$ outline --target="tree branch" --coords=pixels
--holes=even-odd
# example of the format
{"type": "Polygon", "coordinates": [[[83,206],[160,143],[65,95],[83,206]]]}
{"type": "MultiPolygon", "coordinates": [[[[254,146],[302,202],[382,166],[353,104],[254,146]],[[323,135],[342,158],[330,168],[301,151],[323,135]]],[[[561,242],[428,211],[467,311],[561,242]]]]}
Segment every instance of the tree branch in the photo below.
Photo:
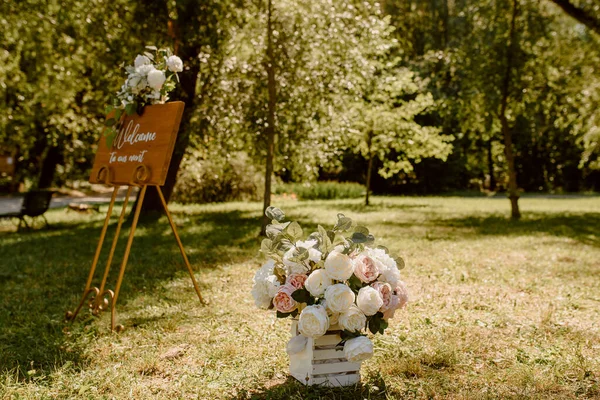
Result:
{"type": "Polygon", "coordinates": [[[589,11],[582,8],[579,8],[573,4],[570,0],[550,0],[561,8],[570,16],[574,18],[579,22],[583,24],[591,30],[600,36],[600,18],[596,15],[589,11]]]}

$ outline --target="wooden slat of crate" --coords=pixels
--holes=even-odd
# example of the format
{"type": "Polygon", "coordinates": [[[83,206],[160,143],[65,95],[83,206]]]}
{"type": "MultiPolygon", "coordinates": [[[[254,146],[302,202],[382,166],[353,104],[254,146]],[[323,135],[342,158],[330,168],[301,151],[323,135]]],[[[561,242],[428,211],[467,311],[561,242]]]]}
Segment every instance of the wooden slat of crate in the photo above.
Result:
{"type": "Polygon", "coordinates": [[[315,347],[324,346],[336,345],[341,342],[341,337],[337,334],[329,335],[329,334],[315,339],[314,342],[315,347]]]}
{"type": "Polygon", "coordinates": [[[315,349],[313,352],[313,360],[320,360],[335,359],[346,358],[342,347],[337,348],[327,349],[315,349]]]}
{"type": "Polygon", "coordinates": [[[328,374],[334,374],[342,372],[352,372],[360,370],[360,363],[350,363],[352,362],[337,362],[313,365],[313,375],[328,374]]]}
{"type": "Polygon", "coordinates": [[[335,386],[335,387],[342,386],[348,386],[356,383],[360,381],[360,374],[347,374],[331,375],[320,377],[316,377],[312,378],[312,385],[335,386]]]}

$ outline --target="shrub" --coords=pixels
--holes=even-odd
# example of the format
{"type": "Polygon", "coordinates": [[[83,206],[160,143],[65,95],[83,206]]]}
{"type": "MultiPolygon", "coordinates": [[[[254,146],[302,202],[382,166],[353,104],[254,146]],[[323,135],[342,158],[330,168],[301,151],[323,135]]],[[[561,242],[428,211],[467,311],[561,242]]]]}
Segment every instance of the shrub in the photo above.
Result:
{"type": "Polygon", "coordinates": [[[285,183],[275,184],[273,193],[281,195],[286,194],[295,194],[299,200],[334,199],[358,198],[365,195],[365,187],[357,183],[349,182],[323,181],[322,182],[302,183],[285,183]]]}
{"type": "Polygon", "coordinates": [[[185,204],[194,203],[206,203],[242,200],[260,200],[264,184],[264,180],[245,154],[241,153],[234,155],[228,159],[221,158],[202,160],[193,154],[186,157],[182,163],[172,197],[173,201],[185,204]]]}

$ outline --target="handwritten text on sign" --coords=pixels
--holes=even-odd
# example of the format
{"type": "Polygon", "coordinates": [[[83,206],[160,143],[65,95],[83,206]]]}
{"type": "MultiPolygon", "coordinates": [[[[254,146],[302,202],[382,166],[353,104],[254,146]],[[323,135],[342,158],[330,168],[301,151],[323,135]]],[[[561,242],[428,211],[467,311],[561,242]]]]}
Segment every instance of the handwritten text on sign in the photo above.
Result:
{"type": "Polygon", "coordinates": [[[90,179],[91,183],[103,183],[106,178],[106,171],[109,171],[109,183],[126,185],[131,183],[136,170],[141,165],[145,166],[147,174],[144,184],[159,185],[164,184],[183,111],[184,103],[180,102],[173,102],[159,105],[147,106],[141,116],[137,115],[126,116],[110,148],[106,147],[106,141],[103,136],[100,140],[90,179]]]}

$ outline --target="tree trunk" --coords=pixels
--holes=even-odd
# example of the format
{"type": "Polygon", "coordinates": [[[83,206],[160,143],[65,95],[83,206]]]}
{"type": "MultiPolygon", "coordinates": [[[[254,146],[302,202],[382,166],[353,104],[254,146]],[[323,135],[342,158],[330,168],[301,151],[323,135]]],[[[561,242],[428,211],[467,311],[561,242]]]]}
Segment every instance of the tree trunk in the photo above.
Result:
{"type": "Polygon", "coordinates": [[[56,168],[56,166],[60,163],[61,159],[61,153],[59,147],[55,146],[51,146],[48,150],[45,155],[42,163],[40,176],[38,180],[37,188],[42,189],[50,188],[53,184],[56,168]]]}
{"type": "Polygon", "coordinates": [[[509,177],[508,190],[511,207],[511,218],[515,219],[519,219],[521,215],[519,210],[518,201],[519,197],[512,139],[512,134],[507,119],[506,112],[508,101],[510,82],[511,70],[513,66],[513,55],[516,38],[516,20],[518,12],[518,0],[513,0],[513,10],[510,29],[509,42],[507,46],[506,63],[505,75],[503,80],[502,91],[501,106],[499,116],[501,124],[505,148],[505,154],[507,161],[508,171],[509,177]]]}
{"type": "Polygon", "coordinates": [[[494,191],[496,187],[496,181],[494,173],[494,166],[492,148],[493,140],[491,136],[487,144],[487,157],[488,169],[488,173],[490,177],[489,188],[490,191],[494,191]]]}
{"type": "MultiPolygon", "coordinates": [[[[174,98],[184,102],[185,106],[179,131],[169,166],[165,182],[161,189],[167,203],[168,203],[173,192],[179,169],[187,148],[190,142],[191,130],[191,118],[195,109],[196,101],[196,88],[200,67],[198,58],[199,48],[195,43],[188,43],[181,37],[182,33],[176,21],[169,20],[169,34],[172,38],[174,42],[174,52],[183,60],[185,68],[179,75],[180,83],[177,94],[174,98]]],[[[141,213],[143,218],[153,217],[158,218],[163,212],[163,208],[161,200],[156,190],[149,190],[146,193],[141,213]]]]}
{"type": "Polygon", "coordinates": [[[273,171],[274,153],[275,127],[276,97],[276,90],[275,69],[273,49],[272,14],[272,0],[268,0],[267,38],[267,59],[265,64],[268,80],[268,108],[266,133],[267,139],[267,148],[265,176],[265,181],[261,235],[265,235],[266,227],[271,221],[264,214],[271,203],[271,187],[273,171]]]}
{"type": "Polygon", "coordinates": [[[489,140],[487,142],[487,155],[488,173],[490,177],[489,188],[490,191],[494,191],[496,188],[496,182],[494,170],[493,149],[493,139],[492,130],[493,118],[491,114],[486,118],[486,130],[489,136],[489,140]]]}
{"type": "Polygon", "coordinates": [[[370,131],[367,138],[368,158],[368,163],[366,181],[366,187],[365,206],[369,206],[369,198],[371,186],[371,178],[373,165],[372,142],[373,133],[370,131]]]}

